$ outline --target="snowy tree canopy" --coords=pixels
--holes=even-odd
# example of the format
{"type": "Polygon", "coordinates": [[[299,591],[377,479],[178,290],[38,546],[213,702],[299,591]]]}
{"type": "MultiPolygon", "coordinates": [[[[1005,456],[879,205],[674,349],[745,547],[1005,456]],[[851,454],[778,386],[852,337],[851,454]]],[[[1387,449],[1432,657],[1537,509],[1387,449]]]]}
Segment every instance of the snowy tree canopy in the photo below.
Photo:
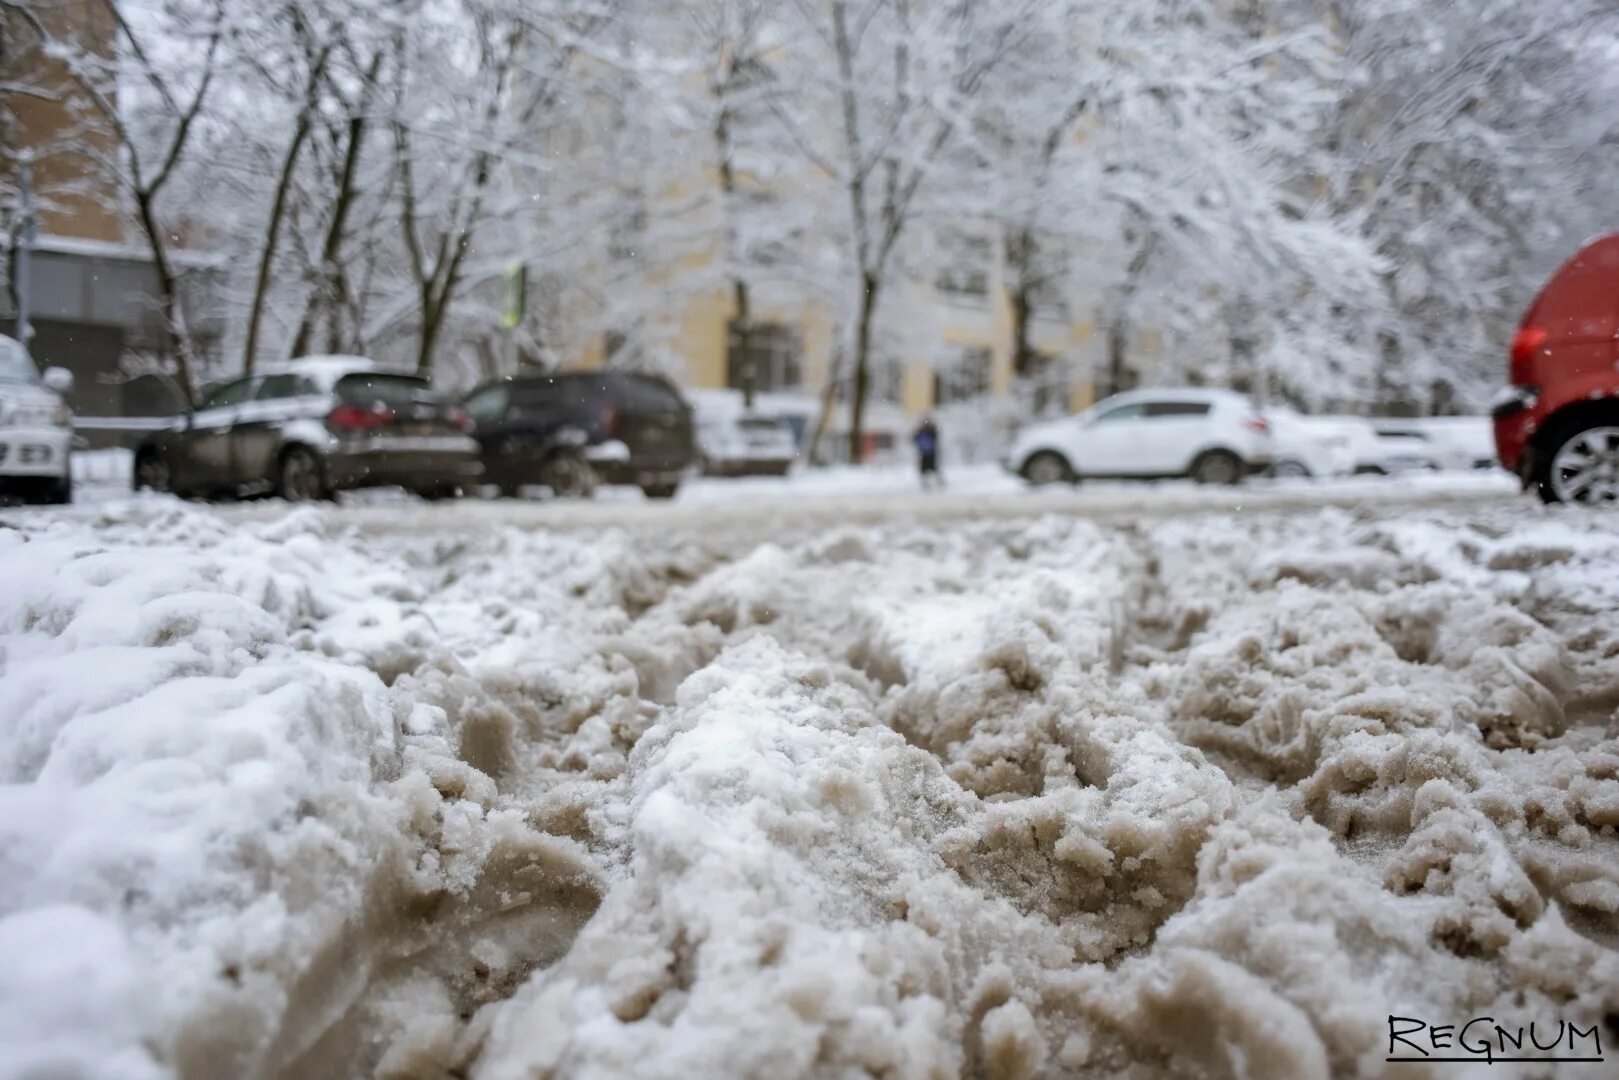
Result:
{"type": "Polygon", "coordinates": [[[164,309],[181,375],[189,384],[294,351],[372,351],[462,381],[522,363],[551,365],[600,347],[611,362],[680,368],[668,327],[692,294],[721,291],[734,312],[733,335],[748,333],[751,289],[784,281],[836,311],[837,345],[826,394],[864,395],[876,350],[905,329],[891,298],[899,282],[933,278],[934,237],[962,225],[994,239],[1013,316],[1011,353],[1020,374],[1038,361],[1026,329],[1033,312],[1078,299],[1104,345],[1093,379],[1103,392],[1147,379],[1227,384],[1316,406],[1474,408],[1491,389],[1502,343],[1545,272],[1604,222],[1616,184],[1619,15],[1601,0],[1544,5],[1495,0],[1460,6],[1401,0],[1019,0],[997,5],[909,0],[598,2],[594,0],[438,0],[406,9],[380,0],[94,0],[111,16],[112,49],[93,47],[39,2],[4,1],[4,123],[30,94],[62,97],[101,138],[71,148],[105,173],[111,206],[163,264],[178,245],[212,248],[229,266],[223,334],[204,350],[178,296],[164,309]],[[531,304],[511,336],[500,331],[503,274],[525,266],[531,304]],[[67,72],[77,96],[37,73],[67,72]],[[1151,359],[1138,346],[1149,331],[1162,342],[1151,359]]]}

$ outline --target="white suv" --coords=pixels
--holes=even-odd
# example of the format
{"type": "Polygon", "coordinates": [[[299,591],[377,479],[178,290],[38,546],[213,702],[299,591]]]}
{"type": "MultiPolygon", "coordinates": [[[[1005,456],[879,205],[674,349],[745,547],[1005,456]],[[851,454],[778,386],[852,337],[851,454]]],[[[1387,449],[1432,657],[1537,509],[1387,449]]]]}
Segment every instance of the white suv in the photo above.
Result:
{"type": "Polygon", "coordinates": [[[1270,426],[1245,396],[1225,390],[1189,389],[1133,391],[1110,397],[1078,415],[1025,427],[1015,440],[1005,465],[1035,485],[1074,481],[1090,477],[1125,478],[1160,478],[1188,476],[1202,483],[1237,484],[1248,474],[1267,470],[1273,458],[1270,426]]]}
{"type": "Polygon", "coordinates": [[[71,501],[71,415],[62,397],[72,386],[71,374],[63,368],[49,368],[42,377],[23,347],[12,338],[0,336],[0,494],[46,503],[66,503],[71,501]]]}

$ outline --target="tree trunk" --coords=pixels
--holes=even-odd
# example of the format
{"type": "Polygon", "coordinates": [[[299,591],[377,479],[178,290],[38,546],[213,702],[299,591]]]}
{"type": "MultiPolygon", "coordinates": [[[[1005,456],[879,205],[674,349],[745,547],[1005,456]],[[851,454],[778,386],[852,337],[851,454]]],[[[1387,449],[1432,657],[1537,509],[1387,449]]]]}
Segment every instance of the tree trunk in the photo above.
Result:
{"type": "Polygon", "coordinates": [[[321,279],[305,306],[293,344],[294,357],[308,353],[319,304],[326,303],[332,313],[328,337],[332,351],[339,351],[336,332],[337,314],[347,301],[347,275],[338,262],[350,209],[356,200],[355,176],[364,138],[366,116],[386,52],[380,47],[367,66],[358,105],[347,121],[348,137],[338,178],[338,185],[331,216],[323,243],[320,269],[321,279]]]}
{"type": "Polygon", "coordinates": [[[1122,311],[1115,313],[1107,328],[1107,379],[1102,389],[1106,393],[1098,392],[1098,398],[1104,398],[1127,389],[1129,321],[1122,311]]]}
{"type": "Polygon", "coordinates": [[[862,275],[863,289],[857,327],[852,383],[849,450],[851,464],[862,464],[864,457],[863,415],[869,382],[869,356],[874,318],[878,297],[879,282],[873,274],[867,272],[862,275]]]}
{"type": "Polygon", "coordinates": [[[264,305],[266,300],[278,238],[298,157],[311,127],[310,114],[306,108],[298,117],[293,136],[285,157],[273,198],[265,239],[259,262],[246,334],[243,368],[244,375],[251,375],[254,369],[264,305]]]}
{"type": "Polygon", "coordinates": [[[841,356],[836,356],[827,374],[822,394],[821,407],[806,449],[806,458],[811,465],[818,464],[819,449],[830,423],[830,419],[836,407],[838,379],[843,365],[841,356]]]}
{"type": "Polygon", "coordinates": [[[167,255],[167,247],[155,218],[154,196],[150,191],[136,190],[134,194],[139,221],[148,238],[158,282],[165,337],[173,358],[180,387],[188,405],[194,407],[197,401],[193,360],[189,336],[184,327],[178,292],[178,284],[167,255]]]}
{"type": "Polygon", "coordinates": [[[757,391],[757,363],[751,347],[752,331],[749,289],[745,281],[739,276],[733,279],[733,294],[736,313],[731,326],[730,347],[738,352],[741,358],[741,387],[745,409],[751,411],[754,407],[757,391]]]}
{"type": "Polygon", "coordinates": [[[1008,245],[1008,261],[1013,272],[1016,283],[1011,295],[1012,337],[1012,367],[1017,375],[1026,376],[1032,372],[1034,355],[1030,342],[1030,321],[1032,309],[1030,276],[1033,272],[1032,239],[1027,231],[1019,231],[1008,245]]]}
{"type": "Polygon", "coordinates": [[[420,335],[416,371],[419,376],[430,379],[433,363],[433,353],[443,320],[444,304],[435,303],[428,290],[423,290],[422,325],[420,335]]]}

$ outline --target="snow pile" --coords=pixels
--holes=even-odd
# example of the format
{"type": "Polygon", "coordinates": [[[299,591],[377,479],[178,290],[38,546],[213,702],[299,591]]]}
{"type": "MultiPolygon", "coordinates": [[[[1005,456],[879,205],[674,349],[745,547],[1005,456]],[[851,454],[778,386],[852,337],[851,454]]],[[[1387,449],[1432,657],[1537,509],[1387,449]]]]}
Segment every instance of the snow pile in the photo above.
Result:
{"type": "Polygon", "coordinates": [[[0,996],[1,1036],[23,1064],[123,1075],[986,1075],[1376,1075],[1386,1070],[1387,1015],[1605,1024],[1619,1008],[1619,540],[1601,518],[1521,510],[1217,515],[1110,525],[1069,519],[847,527],[759,543],[758,529],[603,533],[347,534],[329,510],[248,526],[147,502],[81,523],[0,532],[0,996]]]}
{"type": "Polygon", "coordinates": [[[248,1075],[286,1067],[322,1039],[396,952],[415,948],[412,925],[430,914],[449,923],[492,873],[505,889],[526,876],[592,895],[583,853],[492,806],[494,783],[460,761],[446,711],[387,681],[428,661],[436,640],[408,576],[328,534],[322,516],[307,510],[261,529],[233,530],[206,514],[144,506],[82,525],[0,531],[0,998],[5,1001],[7,1071],[92,1075],[248,1075]]]}

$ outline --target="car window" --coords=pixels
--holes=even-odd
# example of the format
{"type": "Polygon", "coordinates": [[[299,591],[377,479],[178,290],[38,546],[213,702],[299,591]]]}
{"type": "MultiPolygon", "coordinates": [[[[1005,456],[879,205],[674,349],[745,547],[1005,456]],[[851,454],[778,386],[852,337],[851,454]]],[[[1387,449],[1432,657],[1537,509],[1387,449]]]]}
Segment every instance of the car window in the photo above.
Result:
{"type": "Polygon", "coordinates": [[[1154,402],[1145,404],[1143,415],[1147,418],[1167,418],[1205,416],[1211,411],[1211,404],[1207,402],[1177,402],[1167,401],[1165,402],[1154,402]]]}
{"type": "Polygon", "coordinates": [[[244,378],[225,384],[213,392],[199,405],[199,409],[210,409],[230,406],[241,403],[249,398],[258,380],[254,378],[244,378]]]}
{"type": "Polygon", "coordinates": [[[360,373],[345,376],[338,381],[335,388],[338,395],[345,402],[369,404],[381,404],[397,409],[435,400],[426,380],[414,376],[376,373],[360,373]]]}
{"type": "Polygon", "coordinates": [[[474,393],[463,402],[463,408],[476,422],[485,423],[500,419],[505,414],[510,395],[508,385],[496,385],[485,388],[474,393]]]}
{"type": "Polygon", "coordinates": [[[39,383],[40,377],[32,361],[20,344],[11,338],[0,336],[0,380],[32,383],[39,383]]]}
{"type": "Polygon", "coordinates": [[[313,382],[302,376],[284,373],[264,376],[253,399],[259,401],[291,398],[313,394],[317,392],[313,382]]]}
{"type": "Polygon", "coordinates": [[[517,408],[527,411],[553,409],[582,392],[577,380],[540,378],[523,380],[512,384],[510,399],[517,408]]]}
{"type": "Polygon", "coordinates": [[[1142,418],[1145,408],[1143,404],[1136,403],[1118,406],[1110,409],[1098,415],[1094,422],[1099,423],[1142,418]]]}
{"type": "Polygon", "coordinates": [[[610,394],[627,408],[664,411],[677,410],[683,407],[683,402],[676,391],[659,381],[651,378],[632,376],[621,376],[612,380],[609,386],[610,394]]]}

